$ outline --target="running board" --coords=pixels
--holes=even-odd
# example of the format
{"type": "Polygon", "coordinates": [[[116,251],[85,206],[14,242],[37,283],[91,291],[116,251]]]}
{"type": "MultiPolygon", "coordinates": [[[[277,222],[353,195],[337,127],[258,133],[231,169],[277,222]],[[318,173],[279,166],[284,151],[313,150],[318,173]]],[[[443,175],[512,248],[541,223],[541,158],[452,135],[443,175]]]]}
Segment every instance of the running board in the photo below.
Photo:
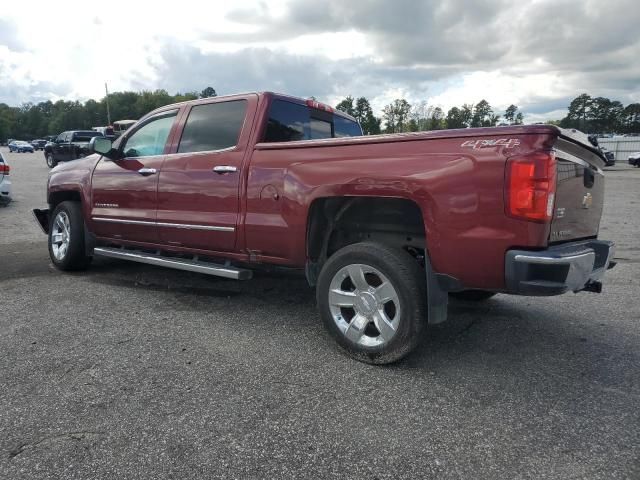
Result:
{"type": "Polygon", "coordinates": [[[128,260],[158,266],[194,272],[239,280],[247,280],[252,278],[252,271],[247,269],[241,269],[226,265],[222,265],[196,260],[186,260],[138,251],[104,247],[94,247],[94,254],[107,257],[128,260]]]}

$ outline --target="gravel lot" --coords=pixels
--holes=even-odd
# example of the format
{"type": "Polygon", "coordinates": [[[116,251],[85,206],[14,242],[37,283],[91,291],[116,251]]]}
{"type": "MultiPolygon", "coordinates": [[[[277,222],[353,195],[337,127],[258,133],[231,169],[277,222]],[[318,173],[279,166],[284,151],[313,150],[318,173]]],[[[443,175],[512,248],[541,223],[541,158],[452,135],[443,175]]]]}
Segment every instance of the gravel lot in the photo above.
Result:
{"type": "Polygon", "coordinates": [[[521,298],[499,295],[482,306],[452,303],[448,323],[431,328],[429,340],[413,356],[392,367],[370,367],[342,356],[322,328],[315,307],[314,294],[300,278],[264,275],[245,283],[99,258],[88,272],[62,275],[49,264],[45,238],[29,214],[32,208],[44,206],[47,170],[42,153],[10,154],[1,147],[12,168],[14,201],[0,211],[0,479],[168,478],[588,478],[619,479],[640,478],[640,170],[625,165],[626,159],[607,171],[607,201],[600,237],[617,241],[619,265],[608,274],[603,294],[571,294],[550,298],[521,298]]]}

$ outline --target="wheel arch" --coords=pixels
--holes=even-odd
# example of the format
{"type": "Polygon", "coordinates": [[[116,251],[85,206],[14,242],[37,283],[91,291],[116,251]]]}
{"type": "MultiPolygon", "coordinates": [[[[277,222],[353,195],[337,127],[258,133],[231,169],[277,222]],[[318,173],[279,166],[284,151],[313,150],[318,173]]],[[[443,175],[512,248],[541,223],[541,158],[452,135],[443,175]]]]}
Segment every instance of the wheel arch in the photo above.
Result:
{"type": "Polygon", "coordinates": [[[420,205],[414,200],[399,196],[382,197],[378,196],[328,196],[314,199],[308,209],[306,236],[306,275],[310,284],[315,285],[319,271],[326,260],[338,249],[353,243],[372,240],[400,247],[427,251],[427,234],[423,211],[420,205]]]}
{"type": "Polygon", "coordinates": [[[82,195],[80,191],[76,190],[61,190],[49,192],[48,197],[48,203],[52,212],[58,205],[64,201],[76,201],[82,204],[82,195]]]}

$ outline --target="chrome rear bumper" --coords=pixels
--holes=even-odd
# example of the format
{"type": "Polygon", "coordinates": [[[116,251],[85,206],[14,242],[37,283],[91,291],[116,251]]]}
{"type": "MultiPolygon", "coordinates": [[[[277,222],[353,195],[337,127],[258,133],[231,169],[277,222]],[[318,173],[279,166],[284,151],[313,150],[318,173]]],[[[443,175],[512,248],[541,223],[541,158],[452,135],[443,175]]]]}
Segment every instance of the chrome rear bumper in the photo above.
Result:
{"type": "Polygon", "coordinates": [[[613,258],[615,251],[615,243],[608,241],[590,240],[554,246],[542,251],[510,250],[506,253],[505,272],[508,293],[524,295],[544,296],[561,294],[570,291],[577,292],[583,290],[600,292],[601,286],[601,280],[607,270],[615,265],[613,258]]]}

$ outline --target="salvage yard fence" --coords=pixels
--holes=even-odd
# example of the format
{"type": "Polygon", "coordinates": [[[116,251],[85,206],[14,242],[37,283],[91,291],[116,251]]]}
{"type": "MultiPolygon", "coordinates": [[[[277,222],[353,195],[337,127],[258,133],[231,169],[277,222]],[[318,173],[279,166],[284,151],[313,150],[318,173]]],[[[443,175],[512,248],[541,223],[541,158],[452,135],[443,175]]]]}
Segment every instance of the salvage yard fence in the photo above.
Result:
{"type": "Polygon", "coordinates": [[[640,152],[640,137],[620,137],[618,138],[614,137],[612,138],[598,138],[598,144],[602,147],[606,148],[614,153],[614,157],[616,161],[627,161],[630,154],[637,152],[640,152]]]}

